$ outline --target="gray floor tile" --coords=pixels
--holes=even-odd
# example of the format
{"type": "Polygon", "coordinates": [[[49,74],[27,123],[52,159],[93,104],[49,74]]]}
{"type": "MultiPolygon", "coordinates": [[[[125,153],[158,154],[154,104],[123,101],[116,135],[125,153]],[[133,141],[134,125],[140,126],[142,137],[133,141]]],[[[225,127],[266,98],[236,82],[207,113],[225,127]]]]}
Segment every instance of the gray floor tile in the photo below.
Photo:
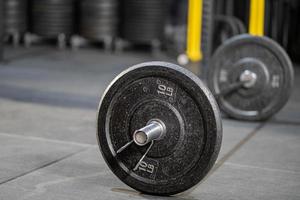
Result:
{"type": "Polygon", "coordinates": [[[290,98],[287,104],[280,112],[276,114],[272,120],[275,123],[288,123],[300,125],[300,108],[299,104],[300,100],[300,92],[299,88],[300,84],[300,70],[299,66],[297,67],[295,67],[295,75],[294,86],[291,97],[290,98]]]}
{"type": "MultiPolygon", "coordinates": [[[[299,125],[300,127],[300,107],[299,105],[300,99],[299,97],[299,100],[293,99],[291,99],[283,109],[274,115],[274,116],[271,120],[272,123],[279,124],[286,124],[299,125]]],[[[298,96],[300,97],[300,95],[298,96]]]]}
{"type": "MultiPolygon", "coordinates": [[[[129,198],[134,199],[153,199],[153,197],[145,195],[140,195],[139,193],[128,187],[115,177],[104,162],[98,148],[96,147],[76,155],[43,169],[39,170],[10,183],[3,185],[0,189],[6,192],[6,196],[10,199],[18,199],[17,196],[22,196],[26,199],[40,199],[44,197],[50,199],[56,198],[79,199],[85,198],[86,199],[107,199],[125,199],[129,198]],[[7,194],[7,191],[15,190],[17,187],[18,193],[11,193],[7,194]],[[19,190],[18,188],[23,188],[19,190]]],[[[249,134],[258,124],[252,123],[243,123],[230,120],[225,120],[224,125],[224,130],[225,134],[221,153],[221,157],[223,156],[241,140],[249,134]]],[[[188,199],[191,197],[184,194],[183,196],[175,197],[171,199],[188,199]]]]}
{"type": "Polygon", "coordinates": [[[1,198],[1,194],[5,194],[4,198],[7,199],[58,199],[60,198],[71,199],[126,199],[130,198],[138,199],[142,198],[139,193],[129,188],[115,177],[105,164],[98,148],[94,147],[76,155],[43,169],[34,172],[27,176],[23,177],[4,185],[0,186],[0,200],[1,198]],[[17,192],[11,192],[15,190],[17,192]]]}
{"type": "Polygon", "coordinates": [[[222,158],[224,156],[233,148],[245,138],[259,126],[259,123],[240,122],[238,121],[233,120],[223,119],[223,139],[220,153],[218,159],[222,158]]]}
{"type": "Polygon", "coordinates": [[[83,150],[85,147],[77,145],[63,144],[59,144],[55,142],[51,142],[44,140],[37,141],[37,140],[26,139],[20,136],[15,136],[4,135],[0,133],[0,172],[0,184],[8,181],[9,180],[27,173],[61,159],[67,156],[83,150]]]}
{"type": "Polygon", "coordinates": [[[70,141],[82,143],[96,144],[96,110],[92,110],[72,108],[67,108],[37,104],[18,102],[0,99],[0,113],[1,117],[0,124],[0,132],[30,136],[42,137],[52,139],[56,139],[66,141],[70,141]]]}
{"type": "MultiPolygon", "coordinates": [[[[62,161],[54,164],[46,168],[41,169],[4,185],[0,186],[0,196],[6,199],[57,199],[61,198],[68,199],[167,199],[162,197],[153,197],[146,195],[142,195],[128,187],[114,176],[105,164],[99,152],[98,148],[91,148],[81,153],[77,154],[62,161]]],[[[226,163],[206,180],[191,191],[169,199],[258,199],[298,199],[300,195],[299,189],[300,183],[300,173],[295,172],[230,163],[226,163]]]]}
{"type": "Polygon", "coordinates": [[[228,161],[229,162],[260,167],[264,168],[268,168],[298,172],[300,173],[300,135],[299,126],[283,125],[268,124],[260,130],[258,132],[255,136],[234,154],[228,161]]]}
{"type": "Polygon", "coordinates": [[[189,194],[191,199],[204,199],[208,200],[217,199],[246,200],[251,200],[256,199],[265,200],[269,199],[276,200],[296,200],[300,198],[300,173],[259,167],[229,163],[226,163],[221,167],[208,179],[189,194]]]}
{"type": "MultiPolygon", "coordinates": [[[[75,52],[67,50],[63,51],[57,51],[56,49],[46,48],[36,55],[30,56],[20,60],[14,59],[8,63],[0,64],[0,97],[2,98],[20,101],[54,105],[69,107],[74,107],[96,109],[101,95],[109,83],[118,73],[132,65],[146,61],[150,61],[156,58],[142,53],[138,54],[134,53],[114,54],[104,53],[99,51],[84,49],[75,52]]],[[[17,54],[18,56],[22,51],[26,56],[26,49],[21,49],[17,54]]],[[[8,54],[13,52],[11,49],[8,54]]],[[[28,50],[29,54],[33,52],[28,50]]]]}

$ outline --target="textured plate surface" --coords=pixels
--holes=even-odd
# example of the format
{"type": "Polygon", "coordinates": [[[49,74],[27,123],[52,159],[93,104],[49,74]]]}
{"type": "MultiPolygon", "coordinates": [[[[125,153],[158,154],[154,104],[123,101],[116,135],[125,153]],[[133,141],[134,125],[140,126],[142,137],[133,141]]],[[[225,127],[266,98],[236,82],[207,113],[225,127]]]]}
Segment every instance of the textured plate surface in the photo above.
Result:
{"type": "Polygon", "coordinates": [[[116,77],[106,90],[99,105],[98,120],[98,131],[97,136],[102,154],[111,169],[123,182],[137,190],[154,195],[172,195],[186,190],[195,185],[204,178],[213,165],[219,152],[222,136],[221,120],[218,107],[212,95],[199,78],[190,72],[176,65],[160,62],[151,62],[133,66],[116,77]],[[141,147],[133,143],[120,153],[116,151],[132,140],[132,135],[134,131],[146,125],[149,120],[155,118],[159,119],[165,123],[167,131],[165,136],[161,140],[155,141],[149,152],[139,165],[137,164],[150,145],[141,147]],[[137,170],[132,170],[138,165],[137,170]]]}
{"type": "Polygon", "coordinates": [[[114,0],[82,0],[80,3],[80,34],[85,37],[91,39],[102,40],[106,37],[113,37],[117,36],[118,32],[119,18],[119,14],[118,1],[114,0]]]}
{"type": "Polygon", "coordinates": [[[74,9],[73,0],[33,0],[31,9],[33,21],[32,19],[32,28],[34,33],[41,36],[50,37],[55,37],[62,33],[67,35],[71,35],[74,31],[74,9]]]}
{"type": "Polygon", "coordinates": [[[27,0],[4,0],[4,14],[5,16],[4,21],[5,31],[7,34],[16,33],[23,33],[26,31],[27,27],[27,0]]]}
{"type": "Polygon", "coordinates": [[[163,37],[163,31],[166,20],[167,12],[167,5],[166,1],[150,0],[146,1],[130,0],[124,0],[122,6],[122,20],[121,27],[122,25],[121,34],[124,39],[134,43],[138,43],[151,44],[152,41],[157,40],[161,40],[163,37]]]}
{"type": "Polygon", "coordinates": [[[270,39],[265,37],[256,37],[248,35],[241,35],[232,38],[219,47],[214,55],[209,69],[208,80],[209,87],[214,94],[220,94],[231,86],[239,81],[241,74],[247,70],[254,72],[257,76],[257,80],[252,88],[241,87],[228,94],[219,96],[218,101],[220,107],[225,113],[234,118],[245,120],[264,120],[270,117],[281,109],[285,104],[290,96],[293,83],[294,74],[292,64],[288,56],[282,48],[277,43],[270,39]]]}

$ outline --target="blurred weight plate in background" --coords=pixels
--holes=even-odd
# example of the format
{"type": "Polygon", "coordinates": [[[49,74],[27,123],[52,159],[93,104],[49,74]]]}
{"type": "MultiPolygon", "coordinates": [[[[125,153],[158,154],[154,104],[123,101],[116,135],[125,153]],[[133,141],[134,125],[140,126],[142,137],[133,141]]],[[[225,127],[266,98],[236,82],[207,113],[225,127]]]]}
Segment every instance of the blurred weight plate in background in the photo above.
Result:
{"type": "Polygon", "coordinates": [[[101,40],[105,37],[113,37],[117,36],[118,30],[119,19],[118,0],[81,0],[80,3],[80,34],[84,37],[90,39],[94,39],[101,40]]]}
{"type": "Polygon", "coordinates": [[[32,0],[32,13],[33,23],[32,32],[40,36],[51,37],[55,37],[60,34],[70,35],[73,33],[74,25],[73,26],[74,20],[74,7],[73,0],[32,0]]]}
{"type": "Polygon", "coordinates": [[[133,0],[124,0],[122,6],[123,10],[122,11],[122,36],[124,39],[134,43],[143,43],[148,44],[155,40],[161,40],[163,36],[164,32],[164,28],[167,16],[167,1],[157,0],[149,0],[145,1],[133,0]]]}
{"type": "Polygon", "coordinates": [[[27,29],[27,0],[4,0],[4,11],[5,19],[4,23],[5,29],[6,34],[19,33],[24,33],[27,29]]]}

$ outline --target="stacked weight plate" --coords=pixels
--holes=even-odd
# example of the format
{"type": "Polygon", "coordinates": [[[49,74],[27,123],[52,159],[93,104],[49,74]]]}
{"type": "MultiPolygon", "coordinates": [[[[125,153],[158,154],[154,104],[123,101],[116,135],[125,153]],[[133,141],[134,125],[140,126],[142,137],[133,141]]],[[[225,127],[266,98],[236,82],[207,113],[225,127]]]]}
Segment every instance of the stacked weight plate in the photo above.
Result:
{"type": "Polygon", "coordinates": [[[165,23],[167,11],[167,1],[163,0],[149,0],[145,1],[139,0],[124,0],[122,8],[123,8],[123,15],[122,20],[123,18],[122,29],[122,35],[125,40],[135,43],[141,43],[146,44],[151,42],[154,40],[160,40],[163,35],[163,31],[165,23]]]}
{"type": "Polygon", "coordinates": [[[4,23],[6,35],[7,34],[23,33],[26,31],[27,27],[27,1],[25,0],[4,0],[4,11],[5,19],[4,23]]]}
{"type": "Polygon", "coordinates": [[[4,12],[3,14],[4,8],[3,1],[0,1],[0,62],[3,61],[4,48],[3,45],[4,45],[3,43],[4,29],[3,31],[4,27],[4,21],[3,23],[4,12]]]}
{"type": "Polygon", "coordinates": [[[74,13],[73,0],[33,0],[32,5],[33,32],[39,36],[50,37],[54,37],[60,34],[71,35],[73,32],[73,23],[74,13]]]}
{"type": "Polygon", "coordinates": [[[113,37],[117,35],[118,25],[118,0],[80,0],[80,34],[84,37],[90,39],[101,40],[106,37],[113,37]]]}

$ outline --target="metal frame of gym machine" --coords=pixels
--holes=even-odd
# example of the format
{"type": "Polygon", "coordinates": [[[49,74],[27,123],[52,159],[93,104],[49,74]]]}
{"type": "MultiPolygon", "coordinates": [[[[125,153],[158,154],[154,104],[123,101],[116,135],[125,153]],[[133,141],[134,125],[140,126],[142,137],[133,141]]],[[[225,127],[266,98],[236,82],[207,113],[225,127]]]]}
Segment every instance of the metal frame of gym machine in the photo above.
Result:
{"type": "MultiPolygon", "coordinates": [[[[186,55],[192,65],[196,64],[197,69],[200,66],[207,67],[208,61],[211,53],[211,49],[209,46],[210,41],[204,41],[207,40],[211,40],[205,36],[204,31],[208,34],[212,33],[213,5],[212,0],[189,0],[188,12],[187,35],[186,41],[187,41],[186,51],[186,55]],[[206,49],[202,47],[204,47],[207,42],[206,49]],[[199,65],[200,62],[203,65],[199,65]],[[206,14],[208,16],[203,16],[206,14]],[[210,30],[203,30],[208,29],[210,30]]],[[[264,36],[264,30],[265,0],[250,0],[250,10],[248,34],[256,36],[264,36]]],[[[205,77],[205,67],[203,72],[196,70],[196,74],[199,73],[205,77]]]]}

